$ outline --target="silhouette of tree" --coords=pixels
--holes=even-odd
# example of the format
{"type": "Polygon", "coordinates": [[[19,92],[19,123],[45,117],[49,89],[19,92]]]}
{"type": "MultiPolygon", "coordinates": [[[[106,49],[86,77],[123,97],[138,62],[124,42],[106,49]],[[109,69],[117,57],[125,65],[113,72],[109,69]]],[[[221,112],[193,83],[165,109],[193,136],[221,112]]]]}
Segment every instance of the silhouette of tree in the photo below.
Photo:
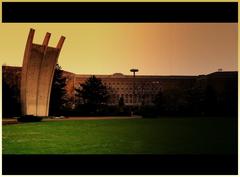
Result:
{"type": "Polygon", "coordinates": [[[225,81],[224,86],[224,90],[221,96],[221,105],[220,103],[222,113],[225,115],[233,116],[237,117],[238,111],[238,87],[237,78],[235,78],[230,80],[225,81]]]}
{"type": "Polygon", "coordinates": [[[121,96],[119,100],[118,107],[119,105],[119,111],[122,112],[124,111],[124,105],[125,107],[124,98],[121,96]]]}
{"type": "Polygon", "coordinates": [[[152,102],[153,102],[155,109],[155,114],[161,114],[162,111],[163,113],[164,99],[162,91],[159,91],[155,96],[155,97],[152,102]]]}
{"type": "Polygon", "coordinates": [[[204,106],[206,98],[205,93],[205,89],[201,87],[197,86],[195,86],[191,88],[185,90],[186,98],[186,100],[188,104],[186,112],[190,115],[196,115],[200,116],[205,115],[205,111],[206,113],[204,106]]]}
{"type": "Polygon", "coordinates": [[[104,85],[103,84],[101,79],[94,77],[96,76],[92,76],[86,80],[85,83],[81,84],[80,84],[79,88],[76,88],[76,97],[78,97],[85,106],[86,111],[87,111],[90,113],[96,113],[101,111],[101,106],[106,104],[108,102],[109,96],[108,90],[106,86],[104,85]]]}
{"type": "Polygon", "coordinates": [[[57,63],[55,70],[52,84],[50,100],[49,115],[53,115],[56,116],[60,115],[62,110],[63,110],[65,105],[67,101],[66,96],[66,88],[65,90],[66,82],[66,77],[63,76],[63,71],[60,65],[58,64],[57,63]]]}
{"type": "Polygon", "coordinates": [[[162,91],[159,91],[153,100],[154,106],[155,104],[158,108],[161,107],[162,107],[163,103],[163,95],[162,91]]]}
{"type": "Polygon", "coordinates": [[[125,106],[124,99],[123,97],[120,97],[119,102],[119,107],[124,107],[125,106]]]}
{"type": "Polygon", "coordinates": [[[213,88],[213,87],[209,85],[206,87],[205,94],[205,110],[208,115],[216,115],[218,112],[217,107],[218,109],[218,105],[216,92],[213,88]]]}
{"type": "Polygon", "coordinates": [[[19,91],[16,86],[17,85],[11,85],[7,83],[7,77],[3,72],[2,85],[2,113],[3,117],[7,117],[20,116],[21,112],[20,108],[19,91]]]}

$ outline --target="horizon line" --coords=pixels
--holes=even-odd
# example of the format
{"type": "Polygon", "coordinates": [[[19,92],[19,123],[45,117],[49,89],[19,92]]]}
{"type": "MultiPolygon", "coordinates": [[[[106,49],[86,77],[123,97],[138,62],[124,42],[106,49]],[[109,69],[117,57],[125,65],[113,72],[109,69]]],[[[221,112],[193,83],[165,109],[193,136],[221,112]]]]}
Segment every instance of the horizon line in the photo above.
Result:
{"type": "MultiPolygon", "coordinates": [[[[207,75],[214,73],[221,73],[234,72],[238,72],[238,70],[225,70],[227,71],[223,70],[222,71],[216,70],[218,71],[209,72],[211,73],[199,74],[183,74],[179,75],[175,74],[177,75],[167,74],[136,74],[136,76],[187,76],[191,77],[192,75],[192,77],[196,76],[207,75]]],[[[63,69],[64,68],[61,68],[63,71],[77,75],[86,76],[94,76],[92,75],[101,76],[113,76],[115,75],[122,76],[120,75],[125,76],[133,76],[130,74],[126,74],[119,72],[117,72],[109,74],[104,73],[98,74],[97,73],[85,74],[77,73],[63,69]]],[[[22,66],[17,66],[2,64],[2,67],[11,67],[22,68],[22,66]]]]}

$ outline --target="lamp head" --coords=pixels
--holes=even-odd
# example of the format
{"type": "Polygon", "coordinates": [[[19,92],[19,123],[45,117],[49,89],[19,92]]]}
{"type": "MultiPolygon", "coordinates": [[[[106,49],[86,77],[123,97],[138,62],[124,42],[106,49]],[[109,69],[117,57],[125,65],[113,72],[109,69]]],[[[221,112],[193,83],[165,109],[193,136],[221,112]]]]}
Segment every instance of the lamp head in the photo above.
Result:
{"type": "Polygon", "coordinates": [[[129,71],[134,72],[138,72],[140,70],[136,69],[132,69],[129,71]]]}

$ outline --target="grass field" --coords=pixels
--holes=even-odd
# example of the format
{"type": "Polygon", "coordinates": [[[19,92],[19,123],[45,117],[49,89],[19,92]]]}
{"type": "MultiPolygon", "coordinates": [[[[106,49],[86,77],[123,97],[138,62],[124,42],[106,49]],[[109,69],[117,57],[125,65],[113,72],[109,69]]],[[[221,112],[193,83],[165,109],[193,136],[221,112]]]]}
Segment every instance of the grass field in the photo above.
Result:
{"type": "Polygon", "coordinates": [[[234,152],[237,138],[237,131],[234,119],[212,118],[162,118],[160,119],[142,119],[110,120],[77,120],[31,123],[29,123],[3,126],[3,154],[137,154],[141,153],[154,154],[230,154],[234,152]]]}

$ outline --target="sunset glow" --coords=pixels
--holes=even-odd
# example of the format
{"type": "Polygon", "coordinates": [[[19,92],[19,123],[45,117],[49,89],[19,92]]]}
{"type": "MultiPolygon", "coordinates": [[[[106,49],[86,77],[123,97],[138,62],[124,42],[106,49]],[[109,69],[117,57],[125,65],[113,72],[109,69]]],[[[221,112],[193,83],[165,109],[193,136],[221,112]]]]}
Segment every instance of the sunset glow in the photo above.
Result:
{"type": "Polygon", "coordinates": [[[218,67],[226,71],[232,71],[237,70],[237,23],[216,24],[212,23],[209,24],[205,23],[185,23],[131,23],[102,23],[96,24],[90,23],[66,24],[62,23],[50,24],[16,24],[1,24],[0,34],[1,38],[0,48],[1,52],[0,59],[3,64],[14,66],[21,66],[22,64],[24,50],[28,33],[30,28],[34,28],[36,30],[34,38],[34,43],[42,43],[46,32],[52,33],[49,46],[56,46],[61,35],[65,36],[66,40],[61,52],[59,59],[59,63],[63,69],[72,72],[82,74],[110,74],[118,72],[125,74],[131,74],[129,68],[139,68],[138,74],[155,75],[193,75],[206,74],[217,71],[218,67]]]}

